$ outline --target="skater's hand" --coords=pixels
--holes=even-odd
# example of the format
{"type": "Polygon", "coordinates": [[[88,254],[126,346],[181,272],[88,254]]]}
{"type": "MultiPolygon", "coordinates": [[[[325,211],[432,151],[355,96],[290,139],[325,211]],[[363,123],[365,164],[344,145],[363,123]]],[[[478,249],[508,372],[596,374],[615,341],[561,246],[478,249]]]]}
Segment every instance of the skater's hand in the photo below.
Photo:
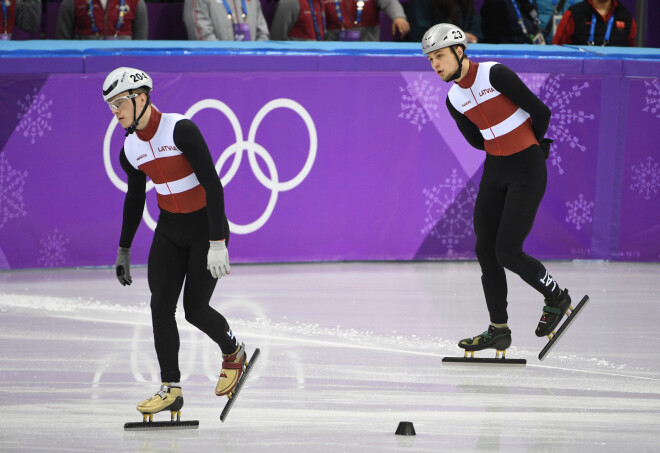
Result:
{"type": "Polygon", "coordinates": [[[554,141],[553,139],[543,138],[541,141],[540,146],[543,152],[545,159],[548,159],[549,155],[550,148],[550,144],[554,141]]]}
{"type": "Polygon", "coordinates": [[[130,248],[119,247],[117,254],[116,267],[116,275],[119,282],[124,286],[132,284],[132,279],[130,273],[130,248]]]}
{"type": "Polygon", "coordinates": [[[224,240],[220,241],[210,241],[209,251],[207,258],[207,268],[211,273],[213,277],[218,279],[229,274],[230,272],[228,253],[224,240]]]}

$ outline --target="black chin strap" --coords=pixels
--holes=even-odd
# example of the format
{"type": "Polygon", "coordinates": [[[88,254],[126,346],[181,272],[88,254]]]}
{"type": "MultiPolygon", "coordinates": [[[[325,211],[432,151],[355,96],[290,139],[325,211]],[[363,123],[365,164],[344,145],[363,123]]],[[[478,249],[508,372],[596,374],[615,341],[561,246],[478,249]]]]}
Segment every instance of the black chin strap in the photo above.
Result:
{"type": "Polygon", "coordinates": [[[461,76],[462,68],[462,62],[465,57],[465,55],[463,52],[463,56],[459,59],[457,54],[455,50],[455,46],[451,46],[450,48],[452,52],[456,58],[458,63],[458,69],[454,75],[449,79],[446,81],[449,82],[455,80],[461,76]]]}
{"type": "MultiPolygon", "coordinates": [[[[126,132],[125,137],[135,132],[139,122],[142,117],[146,111],[146,108],[150,105],[150,100],[149,93],[145,93],[147,97],[147,101],[140,114],[136,119],[136,105],[135,98],[131,99],[134,109],[134,120],[132,125],[126,128],[126,132]]],[[[133,94],[133,90],[129,90],[129,94],[133,94]]]]}

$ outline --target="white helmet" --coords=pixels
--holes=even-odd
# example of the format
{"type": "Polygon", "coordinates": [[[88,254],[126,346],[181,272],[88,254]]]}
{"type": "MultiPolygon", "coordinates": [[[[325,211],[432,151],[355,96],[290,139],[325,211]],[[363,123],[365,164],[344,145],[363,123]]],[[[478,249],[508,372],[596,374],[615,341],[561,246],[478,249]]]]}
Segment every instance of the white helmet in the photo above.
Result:
{"type": "Polygon", "coordinates": [[[460,45],[465,49],[467,49],[468,45],[466,34],[458,27],[452,24],[446,23],[441,23],[434,26],[427,30],[422,39],[422,50],[425,55],[438,49],[460,45]]]}
{"type": "Polygon", "coordinates": [[[106,78],[103,84],[103,97],[106,102],[113,97],[122,92],[136,89],[144,87],[148,88],[147,92],[151,91],[153,88],[152,80],[145,72],[138,69],[125,67],[121,67],[112,71],[106,78]]]}

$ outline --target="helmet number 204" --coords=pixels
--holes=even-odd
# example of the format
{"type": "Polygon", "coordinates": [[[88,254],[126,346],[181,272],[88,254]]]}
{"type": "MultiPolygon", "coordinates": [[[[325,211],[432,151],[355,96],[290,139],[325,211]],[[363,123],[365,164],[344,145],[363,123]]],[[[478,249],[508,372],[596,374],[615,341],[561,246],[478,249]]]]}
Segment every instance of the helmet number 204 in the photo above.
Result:
{"type": "Polygon", "coordinates": [[[142,73],[130,74],[130,76],[132,80],[134,83],[138,81],[144,80],[149,78],[143,71],[142,73]]]}

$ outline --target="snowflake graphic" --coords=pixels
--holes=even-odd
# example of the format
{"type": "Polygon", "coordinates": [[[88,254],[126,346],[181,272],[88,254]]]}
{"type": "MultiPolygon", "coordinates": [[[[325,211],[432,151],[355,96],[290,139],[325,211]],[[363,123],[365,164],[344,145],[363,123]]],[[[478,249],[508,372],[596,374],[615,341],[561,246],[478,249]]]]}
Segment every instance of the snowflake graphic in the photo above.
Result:
{"type": "Polygon", "coordinates": [[[452,253],[460,240],[473,235],[472,218],[477,192],[473,186],[464,184],[463,178],[459,177],[456,169],[453,169],[450,177],[446,178],[444,182],[434,186],[430,189],[424,189],[423,194],[425,198],[426,211],[424,219],[424,226],[420,233],[424,235],[430,235],[439,239],[441,243],[447,248],[448,253],[452,253]]]}
{"type": "Polygon", "coordinates": [[[543,87],[544,87],[548,78],[548,74],[536,73],[523,73],[519,75],[521,79],[530,90],[534,93],[538,95],[543,87]]]}
{"type": "Polygon", "coordinates": [[[4,154],[0,153],[0,229],[2,229],[9,219],[27,216],[23,196],[23,192],[25,184],[25,179],[29,173],[13,169],[9,164],[4,154]]]}
{"type": "Polygon", "coordinates": [[[69,239],[64,237],[56,228],[52,233],[45,238],[40,240],[40,256],[36,262],[43,267],[56,267],[60,266],[66,262],[64,255],[66,251],[65,245],[69,242],[69,239]]]}
{"type": "Polygon", "coordinates": [[[418,128],[418,132],[435,117],[439,117],[439,107],[445,104],[441,100],[440,94],[441,90],[435,86],[428,80],[425,80],[420,72],[417,79],[410,83],[405,87],[399,87],[402,94],[401,105],[402,112],[397,117],[405,119],[418,128]]]}
{"type": "Polygon", "coordinates": [[[571,132],[571,126],[582,123],[588,120],[595,121],[595,114],[572,108],[573,101],[580,97],[585,89],[589,88],[589,81],[578,84],[573,84],[570,88],[562,86],[564,75],[549,75],[540,91],[539,97],[552,111],[551,121],[546,135],[555,141],[550,158],[552,165],[556,167],[561,176],[564,172],[562,165],[562,158],[558,144],[566,144],[572,149],[577,149],[584,153],[586,147],[580,143],[579,138],[571,132]]]}
{"type": "Polygon", "coordinates": [[[568,201],[566,205],[568,209],[568,214],[565,220],[568,223],[574,224],[577,230],[581,230],[582,226],[593,221],[591,214],[591,211],[594,206],[594,202],[589,202],[585,200],[583,194],[579,194],[578,199],[572,202],[568,201]]]}
{"type": "Polygon", "coordinates": [[[631,190],[636,191],[648,201],[651,197],[651,196],[657,194],[660,188],[660,163],[654,161],[653,158],[649,156],[645,161],[631,167],[633,182],[630,187],[631,190]]]}
{"type": "Polygon", "coordinates": [[[15,131],[23,131],[23,137],[30,137],[31,143],[34,144],[37,137],[42,138],[45,132],[53,130],[49,122],[52,118],[52,114],[49,110],[53,102],[52,100],[47,100],[45,95],[39,93],[37,88],[33,88],[33,94],[26,94],[24,100],[17,101],[19,109],[17,117],[20,121],[15,131]]]}
{"type": "Polygon", "coordinates": [[[652,81],[644,81],[646,89],[646,105],[642,109],[643,112],[650,113],[654,115],[658,118],[660,118],[660,83],[657,78],[652,81]]]}

